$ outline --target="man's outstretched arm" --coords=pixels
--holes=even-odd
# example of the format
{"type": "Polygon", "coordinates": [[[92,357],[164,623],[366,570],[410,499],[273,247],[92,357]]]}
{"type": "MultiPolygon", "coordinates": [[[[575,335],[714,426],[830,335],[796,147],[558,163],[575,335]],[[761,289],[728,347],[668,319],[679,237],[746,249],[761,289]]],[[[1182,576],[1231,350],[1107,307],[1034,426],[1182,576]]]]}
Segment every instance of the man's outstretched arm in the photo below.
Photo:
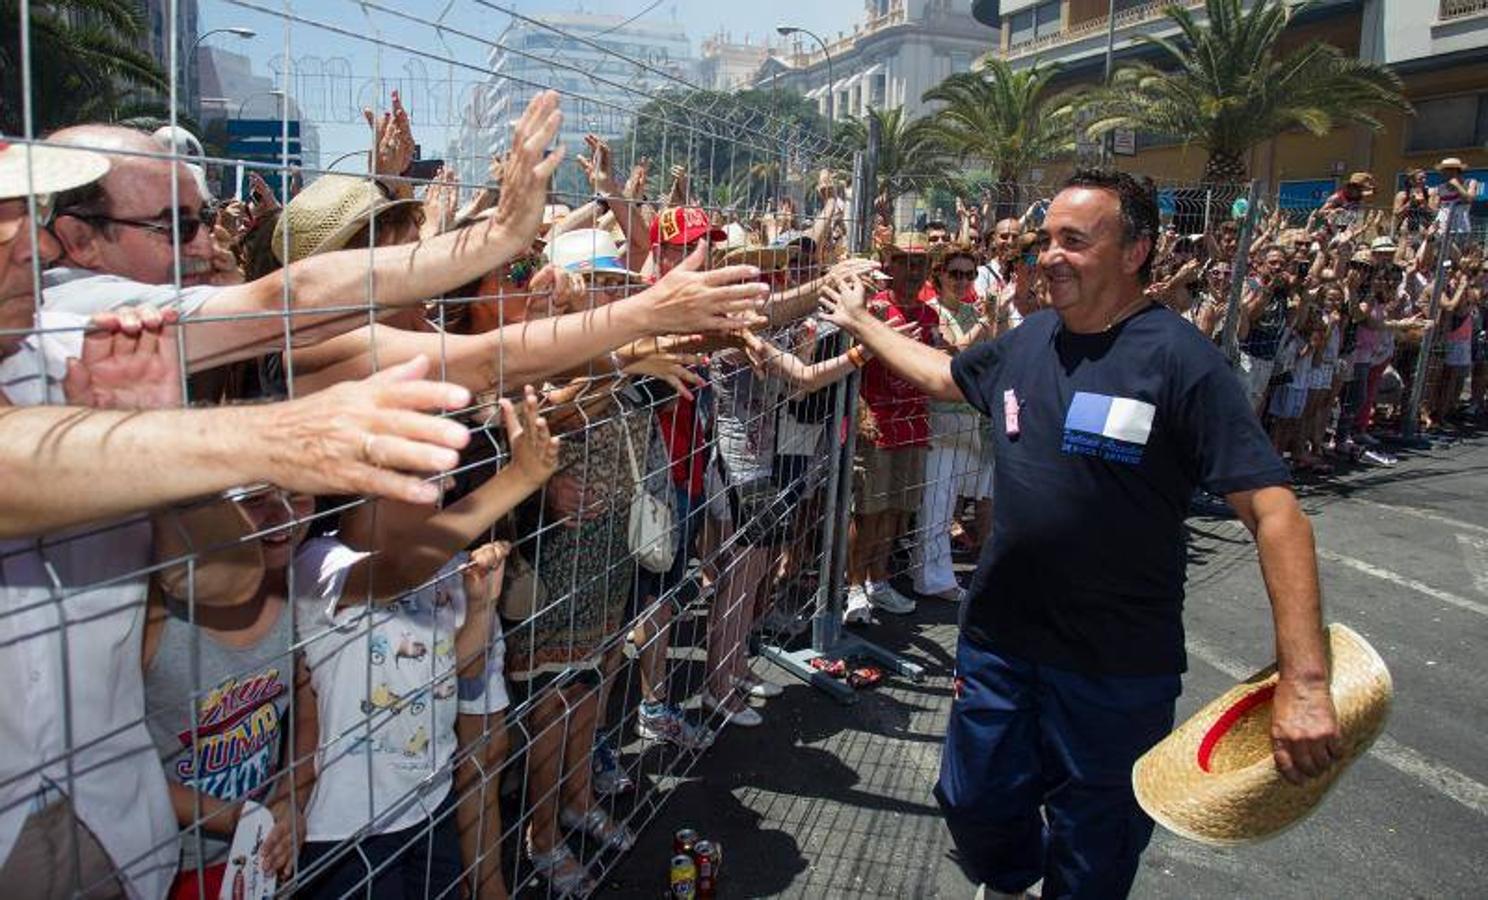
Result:
{"type": "Polygon", "coordinates": [[[965,402],[965,397],[953,379],[951,372],[951,357],[898,331],[872,314],[867,307],[865,286],[860,279],[852,278],[823,288],[820,304],[824,317],[850,333],[897,373],[934,399],[965,402]]]}

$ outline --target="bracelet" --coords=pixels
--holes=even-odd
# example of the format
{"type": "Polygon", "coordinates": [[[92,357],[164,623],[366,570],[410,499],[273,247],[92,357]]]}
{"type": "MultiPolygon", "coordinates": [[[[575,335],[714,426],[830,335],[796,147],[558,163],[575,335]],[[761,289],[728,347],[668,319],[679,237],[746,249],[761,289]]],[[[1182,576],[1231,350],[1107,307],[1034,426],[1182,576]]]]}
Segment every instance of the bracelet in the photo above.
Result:
{"type": "Polygon", "coordinates": [[[609,212],[611,209],[607,196],[597,191],[592,196],[592,201],[598,209],[604,212],[609,212]]]}
{"type": "Polygon", "coordinates": [[[847,351],[846,355],[851,364],[856,368],[861,369],[868,361],[860,345],[855,345],[847,351]]]}

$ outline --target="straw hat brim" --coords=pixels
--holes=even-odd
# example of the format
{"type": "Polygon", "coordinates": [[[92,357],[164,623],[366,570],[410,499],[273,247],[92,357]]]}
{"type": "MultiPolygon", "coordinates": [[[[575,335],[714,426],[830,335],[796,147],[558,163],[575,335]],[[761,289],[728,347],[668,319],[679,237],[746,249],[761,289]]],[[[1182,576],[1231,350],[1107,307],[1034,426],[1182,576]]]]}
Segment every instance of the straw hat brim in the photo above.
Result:
{"type": "Polygon", "coordinates": [[[1270,702],[1278,679],[1274,665],[1255,674],[1208,704],[1140,758],[1133,767],[1132,782],[1138,803],[1154,820],[1176,834],[1212,846],[1235,846],[1272,837],[1301,821],[1318,807],[1323,797],[1353,761],[1364,754],[1384,728],[1393,695],[1392,679],[1380,655],[1355,631],[1335,623],[1326,629],[1330,663],[1330,686],[1343,744],[1343,756],[1323,775],[1295,786],[1283,778],[1272,759],[1270,702]]]}
{"type": "Polygon", "coordinates": [[[9,149],[0,154],[0,199],[22,198],[32,194],[47,195],[89,184],[103,177],[111,167],[108,158],[100,153],[78,148],[31,144],[29,154],[24,144],[12,144],[9,149]]]}

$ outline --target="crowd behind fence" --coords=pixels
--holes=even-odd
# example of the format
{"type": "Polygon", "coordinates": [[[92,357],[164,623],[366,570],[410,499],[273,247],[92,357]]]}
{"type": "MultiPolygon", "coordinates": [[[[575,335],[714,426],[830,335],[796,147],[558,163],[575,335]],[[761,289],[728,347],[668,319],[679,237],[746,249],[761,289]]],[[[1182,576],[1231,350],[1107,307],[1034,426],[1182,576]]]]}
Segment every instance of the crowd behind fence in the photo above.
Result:
{"type": "MultiPolygon", "coordinates": [[[[635,89],[631,109],[659,152],[594,137],[567,151],[566,178],[552,182],[557,111],[584,96],[538,94],[483,185],[411,176],[414,109],[393,95],[371,120],[364,173],[303,171],[204,153],[170,123],[162,133],[94,126],[13,137],[4,154],[8,242],[6,307],[0,389],[14,406],[75,408],[7,458],[42,502],[6,511],[0,666],[24,692],[0,720],[0,850],[6,883],[40,893],[212,897],[259,859],[296,896],[351,896],[401,885],[402,896],[588,895],[653,821],[665,828],[668,791],[695,770],[722,728],[759,725],[778,689],[756,658],[807,643],[815,679],[863,690],[900,666],[841,649],[840,629],[964,597],[957,571],[991,532],[993,466],[984,418],[965,404],[931,402],[815,314],[822,292],[863,289],[897,328],[951,354],[998,336],[1045,307],[1040,225],[1058,185],[1006,184],[995,197],[961,197],[945,220],[899,221],[877,188],[872,151],[847,159],[827,139],[725,101],[635,89]],[[107,426],[91,447],[141,485],[129,496],[72,517],[65,447],[90,440],[90,420],[107,426]],[[256,468],[234,439],[261,427],[269,463],[256,468]],[[168,420],[170,443],[129,445],[128,433],[168,420]],[[240,166],[242,196],[214,198],[209,187],[240,166]],[[175,410],[182,419],[107,418],[110,410],[175,410]]],[[[1252,186],[1154,185],[1170,223],[1155,250],[1150,296],[1217,341],[1298,477],[1328,477],[1336,465],[1394,465],[1381,431],[1392,422],[1406,439],[1481,415],[1488,381],[1482,235],[1465,183],[1447,180],[1401,209],[1361,177],[1317,210],[1279,209],[1252,186]]],[[[283,11],[286,29],[324,25],[283,11]]]]}

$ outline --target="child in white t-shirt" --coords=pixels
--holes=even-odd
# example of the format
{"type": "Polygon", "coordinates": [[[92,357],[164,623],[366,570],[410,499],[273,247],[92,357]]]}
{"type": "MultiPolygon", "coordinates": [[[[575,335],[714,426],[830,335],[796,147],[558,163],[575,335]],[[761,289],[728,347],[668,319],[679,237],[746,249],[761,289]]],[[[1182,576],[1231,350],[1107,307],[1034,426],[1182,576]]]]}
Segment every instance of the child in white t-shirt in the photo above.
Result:
{"type": "MultiPolygon", "coordinates": [[[[470,841],[457,825],[455,804],[468,802],[451,791],[457,760],[457,715],[478,720],[481,729],[459,728],[505,749],[505,736],[497,716],[506,706],[501,637],[495,613],[507,545],[490,543],[467,555],[462,550],[547,480],[557,464],[557,444],[537,410],[536,394],[527,389],[523,429],[506,400],[501,402],[513,453],[509,464],[461,499],[440,510],[389,503],[365,504],[344,517],[339,533],[306,541],[294,558],[292,587],[297,613],[297,642],[307,662],[317,703],[319,732],[315,787],[306,812],[307,840],[301,858],[302,897],[339,897],[416,884],[430,896],[459,896],[462,840],[470,841]]],[[[497,790],[471,801],[492,810],[497,790]]]]}

